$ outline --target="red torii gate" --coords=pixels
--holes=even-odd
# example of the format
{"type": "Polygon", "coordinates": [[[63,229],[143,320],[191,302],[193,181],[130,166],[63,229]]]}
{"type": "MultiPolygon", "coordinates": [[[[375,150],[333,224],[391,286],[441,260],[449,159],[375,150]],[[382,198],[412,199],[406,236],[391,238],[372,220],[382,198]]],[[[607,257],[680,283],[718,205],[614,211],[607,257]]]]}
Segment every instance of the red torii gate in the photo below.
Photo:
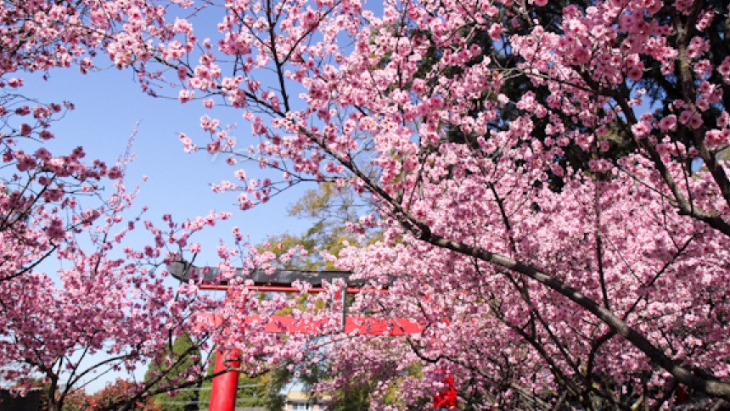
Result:
{"type": "MultiPolygon", "coordinates": [[[[254,283],[243,287],[251,291],[269,292],[300,293],[299,289],[292,286],[293,281],[308,282],[312,287],[307,290],[308,293],[318,293],[326,291],[322,286],[324,280],[331,282],[341,279],[345,280],[352,273],[341,271],[275,270],[272,274],[255,271],[248,277],[254,283]]],[[[347,317],[345,310],[345,295],[363,292],[379,292],[388,293],[387,289],[379,289],[363,288],[361,283],[351,287],[345,287],[341,295],[343,304],[342,325],[345,334],[368,335],[385,335],[400,336],[420,333],[424,328],[414,320],[406,318],[382,319],[367,317],[347,317]]],[[[217,351],[214,374],[222,373],[213,379],[209,411],[234,411],[239,374],[236,370],[240,365],[236,352],[225,353],[217,351]],[[234,370],[225,372],[229,363],[234,370]]],[[[192,276],[202,276],[204,282],[199,288],[205,290],[229,290],[229,286],[225,283],[213,285],[211,280],[216,279],[221,271],[215,267],[196,267],[181,261],[168,264],[169,273],[184,282],[192,276]]],[[[321,326],[316,322],[302,323],[288,316],[273,315],[265,327],[265,332],[278,333],[299,333],[316,334],[321,333],[321,326]]],[[[452,376],[448,376],[445,382],[449,387],[434,397],[435,407],[456,408],[456,392],[452,376]]],[[[253,315],[246,318],[245,323],[254,323],[262,321],[259,315],[253,315]]],[[[241,275],[242,270],[238,269],[236,275],[241,275]]]]}

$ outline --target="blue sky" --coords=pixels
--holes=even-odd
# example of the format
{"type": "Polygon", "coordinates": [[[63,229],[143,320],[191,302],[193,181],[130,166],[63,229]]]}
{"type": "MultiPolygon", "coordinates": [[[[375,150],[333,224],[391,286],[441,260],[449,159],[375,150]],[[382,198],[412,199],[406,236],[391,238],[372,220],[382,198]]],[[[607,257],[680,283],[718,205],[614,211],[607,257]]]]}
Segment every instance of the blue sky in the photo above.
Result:
{"type": "MultiPolygon", "coordinates": [[[[303,192],[305,187],[296,188],[274,198],[268,203],[245,212],[237,211],[235,193],[217,194],[211,191],[209,184],[232,178],[235,168],[226,164],[224,156],[213,157],[204,152],[188,154],[184,152],[177,133],[184,132],[193,137],[202,135],[199,125],[200,115],[206,111],[198,101],[182,104],[176,100],[149,97],[143,94],[130,71],[119,71],[114,68],[83,75],[73,69],[52,71],[47,81],[38,76],[25,77],[24,93],[46,102],[68,100],[76,104],[76,109],[51,127],[56,136],[48,145],[54,153],[61,153],[80,145],[85,148],[87,159],[100,159],[111,163],[123,153],[136,125],[138,130],[132,150],[136,157],[128,169],[127,186],[139,184],[141,190],[136,205],[150,207],[146,218],[157,222],[162,214],[171,213],[177,221],[200,215],[206,215],[210,210],[234,212],[234,218],[192,239],[203,245],[203,253],[197,260],[202,263],[216,263],[216,256],[212,253],[220,238],[229,238],[231,228],[236,225],[256,244],[267,236],[287,232],[295,234],[307,229],[309,222],[287,217],[286,210],[303,192]],[[142,175],[148,176],[148,182],[142,182],[142,175]]],[[[222,108],[214,113],[222,118],[239,125],[233,132],[240,142],[245,142],[250,133],[250,125],[233,109],[222,108]]],[[[242,164],[250,176],[259,172],[255,164],[242,164]]]]}

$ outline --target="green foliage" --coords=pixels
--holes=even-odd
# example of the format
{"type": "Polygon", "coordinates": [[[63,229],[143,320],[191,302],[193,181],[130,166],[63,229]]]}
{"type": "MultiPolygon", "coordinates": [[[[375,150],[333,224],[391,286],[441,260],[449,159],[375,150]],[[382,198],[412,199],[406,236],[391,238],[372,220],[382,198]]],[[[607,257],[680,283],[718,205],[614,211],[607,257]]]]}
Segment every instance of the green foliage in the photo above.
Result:
{"type": "Polygon", "coordinates": [[[314,384],[327,378],[328,370],[319,363],[308,362],[299,364],[289,363],[276,368],[269,373],[270,381],[266,406],[267,410],[276,411],[283,411],[286,401],[286,397],[281,394],[286,387],[293,382],[301,385],[304,391],[309,391],[314,384]]]}
{"type": "MultiPolygon", "coordinates": [[[[360,244],[360,239],[347,231],[347,224],[356,222],[358,218],[358,210],[364,206],[357,203],[352,192],[347,189],[339,188],[335,183],[323,183],[315,190],[308,190],[303,197],[289,208],[288,212],[290,216],[313,220],[314,223],[311,228],[301,235],[281,234],[268,237],[265,243],[257,247],[260,252],[269,251],[280,257],[295,246],[299,246],[305,251],[280,264],[282,268],[304,270],[330,270],[335,269],[333,262],[321,258],[320,250],[335,256],[349,244],[360,244]]],[[[376,234],[371,233],[369,240],[376,234]]]]}
{"type": "Polygon", "coordinates": [[[331,411],[365,411],[369,409],[370,402],[369,398],[376,385],[376,382],[359,382],[346,387],[348,389],[338,390],[332,398],[328,405],[327,409],[331,411]]]}
{"type": "MultiPolygon", "coordinates": [[[[184,376],[185,371],[196,365],[200,356],[200,351],[188,334],[182,334],[175,341],[164,363],[156,362],[151,363],[145,376],[145,381],[150,382],[161,375],[161,379],[152,385],[152,389],[165,388],[170,387],[173,391],[180,382],[180,378],[184,376]]],[[[154,401],[161,411],[195,411],[199,409],[196,403],[198,399],[198,385],[186,388],[178,392],[175,396],[171,396],[166,393],[155,394],[154,401]]]]}

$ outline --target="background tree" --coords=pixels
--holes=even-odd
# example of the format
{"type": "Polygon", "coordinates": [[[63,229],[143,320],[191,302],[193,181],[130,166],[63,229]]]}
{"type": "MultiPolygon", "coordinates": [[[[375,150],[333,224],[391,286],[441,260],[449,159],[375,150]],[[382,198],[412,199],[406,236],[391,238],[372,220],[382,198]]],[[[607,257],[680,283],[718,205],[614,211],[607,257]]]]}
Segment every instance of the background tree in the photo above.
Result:
{"type": "MultiPolygon", "coordinates": [[[[106,385],[105,388],[91,396],[86,400],[86,404],[81,404],[79,410],[94,410],[113,409],[121,404],[125,405],[127,409],[138,411],[159,411],[161,408],[157,405],[152,397],[148,397],[143,400],[138,400],[126,406],[128,397],[133,397],[136,390],[136,384],[132,382],[122,379],[118,379],[113,382],[106,385]]],[[[77,406],[76,401],[64,407],[72,406],[77,406]]]]}
{"type": "Polygon", "coordinates": [[[71,395],[65,403],[64,410],[73,411],[80,411],[93,409],[92,402],[92,396],[88,395],[84,390],[78,390],[71,395]]]}
{"type": "Polygon", "coordinates": [[[257,247],[259,252],[272,251],[282,262],[282,268],[302,270],[332,270],[336,268],[332,257],[337,256],[342,249],[348,246],[367,242],[376,235],[371,229],[365,236],[353,233],[352,227],[357,224],[359,217],[370,209],[369,205],[358,200],[348,187],[338,187],[333,183],[323,183],[314,190],[309,190],[295,203],[288,208],[289,216],[313,221],[313,225],[300,235],[294,235],[287,233],[269,236],[264,244],[257,247]]]}
{"type": "Polygon", "coordinates": [[[185,333],[177,337],[167,353],[149,364],[145,377],[146,382],[154,382],[150,389],[171,388],[171,393],[163,392],[154,396],[154,404],[161,411],[184,411],[197,410],[200,384],[193,385],[179,391],[175,389],[179,384],[178,378],[200,363],[201,354],[199,346],[192,340],[189,334],[185,333]],[[157,378],[162,374],[163,378],[157,378]],[[163,362],[168,364],[167,368],[163,362]]]}

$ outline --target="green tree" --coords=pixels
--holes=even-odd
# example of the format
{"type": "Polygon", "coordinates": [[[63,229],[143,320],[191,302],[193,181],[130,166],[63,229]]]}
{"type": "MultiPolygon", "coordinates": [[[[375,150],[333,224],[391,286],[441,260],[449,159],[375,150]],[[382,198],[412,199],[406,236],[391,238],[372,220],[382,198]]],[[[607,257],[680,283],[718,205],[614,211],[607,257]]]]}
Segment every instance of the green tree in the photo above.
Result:
{"type": "Polygon", "coordinates": [[[269,373],[270,385],[268,391],[266,405],[267,410],[274,411],[282,411],[286,404],[286,396],[282,394],[286,387],[294,382],[301,386],[303,391],[308,391],[312,389],[313,385],[329,377],[328,370],[320,363],[308,362],[306,361],[298,364],[292,363],[286,363],[274,369],[269,373]],[[308,372],[303,372],[305,368],[308,372]]]}
{"type": "MultiPolygon", "coordinates": [[[[200,350],[188,334],[181,334],[174,342],[168,354],[150,364],[145,377],[145,382],[151,382],[158,379],[152,386],[152,390],[169,387],[176,387],[179,383],[181,378],[185,378],[185,372],[198,364],[200,356],[200,350]]],[[[198,390],[201,384],[174,391],[177,395],[171,396],[165,391],[154,396],[154,401],[161,411],[198,411],[198,390]]]]}
{"type": "Polygon", "coordinates": [[[281,264],[281,268],[304,270],[331,270],[336,269],[333,262],[323,258],[321,252],[335,256],[348,244],[358,244],[363,240],[367,243],[377,236],[377,232],[370,230],[361,238],[348,230],[348,225],[357,224],[360,215],[370,210],[368,204],[359,203],[350,189],[338,187],[335,183],[328,182],[319,185],[317,189],[308,190],[299,201],[289,207],[287,215],[313,221],[313,225],[301,235],[283,234],[269,236],[265,242],[257,247],[260,252],[269,251],[280,257],[296,246],[300,246],[304,252],[297,253],[293,258],[287,260],[281,264]]]}

